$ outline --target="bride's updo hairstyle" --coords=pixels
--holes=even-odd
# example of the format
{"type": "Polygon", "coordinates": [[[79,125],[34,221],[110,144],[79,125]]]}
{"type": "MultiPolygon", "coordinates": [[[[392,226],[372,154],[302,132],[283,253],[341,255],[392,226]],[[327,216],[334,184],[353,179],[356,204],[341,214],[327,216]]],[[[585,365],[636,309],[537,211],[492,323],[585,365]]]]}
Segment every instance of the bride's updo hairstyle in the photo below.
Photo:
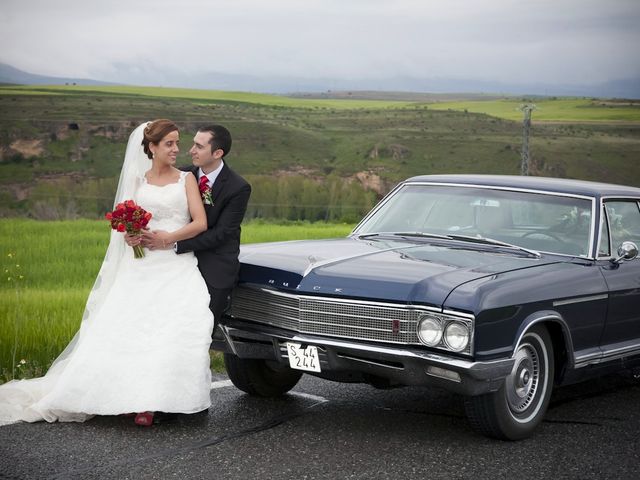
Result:
{"type": "Polygon", "coordinates": [[[151,159],[154,157],[149,147],[150,142],[157,146],[165,136],[174,131],[178,131],[179,129],[175,123],[167,119],[158,119],[149,123],[144,130],[144,136],[142,142],[145,154],[151,159]]]}

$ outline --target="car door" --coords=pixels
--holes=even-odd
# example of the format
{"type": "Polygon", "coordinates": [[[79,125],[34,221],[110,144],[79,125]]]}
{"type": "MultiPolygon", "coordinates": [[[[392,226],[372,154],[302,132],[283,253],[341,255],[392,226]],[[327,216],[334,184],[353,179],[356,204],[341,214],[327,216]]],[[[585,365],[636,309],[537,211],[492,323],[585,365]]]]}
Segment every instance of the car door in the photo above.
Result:
{"type": "Polygon", "coordinates": [[[634,351],[640,351],[640,258],[615,264],[609,259],[617,257],[617,249],[624,241],[631,241],[640,247],[640,203],[638,199],[613,199],[604,201],[603,216],[599,257],[609,257],[608,260],[599,260],[601,270],[609,290],[608,310],[607,319],[601,341],[601,348],[605,357],[619,356],[634,351]]]}

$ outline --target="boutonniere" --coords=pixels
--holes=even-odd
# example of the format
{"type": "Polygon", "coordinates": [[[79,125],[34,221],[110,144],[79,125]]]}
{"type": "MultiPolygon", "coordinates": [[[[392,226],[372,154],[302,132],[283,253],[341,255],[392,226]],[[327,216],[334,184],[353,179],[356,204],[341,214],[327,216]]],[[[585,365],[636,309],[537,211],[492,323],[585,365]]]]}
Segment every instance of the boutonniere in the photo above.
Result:
{"type": "Polygon", "coordinates": [[[201,189],[201,196],[204,204],[213,206],[214,204],[212,196],[212,191],[211,187],[206,186],[205,188],[201,189]]]}

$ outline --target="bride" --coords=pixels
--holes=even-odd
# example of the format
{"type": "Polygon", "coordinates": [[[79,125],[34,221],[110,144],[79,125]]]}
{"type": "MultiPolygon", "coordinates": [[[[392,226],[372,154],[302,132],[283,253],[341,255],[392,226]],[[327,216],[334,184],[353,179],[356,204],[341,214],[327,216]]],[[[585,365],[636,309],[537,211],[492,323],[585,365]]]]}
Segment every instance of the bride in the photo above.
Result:
{"type": "MultiPolygon", "coordinates": [[[[154,412],[196,413],[210,407],[209,348],[214,318],[209,308],[209,295],[193,254],[176,255],[173,250],[146,250],[143,259],[136,259],[120,233],[113,230],[105,258],[87,302],[79,331],[43,377],[28,380],[12,381],[0,386],[0,421],[84,421],[94,415],[109,415],[136,413],[135,422],[140,425],[152,425],[154,412]]],[[[192,237],[206,229],[206,216],[194,175],[174,168],[179,140],[178,127],[170,120],[160,119],[136,127],[129,139],[116,196],[115,204],[131,198],[153,216],[147,227],[168,232],[167,241],[174,242],[192,237]]]]}

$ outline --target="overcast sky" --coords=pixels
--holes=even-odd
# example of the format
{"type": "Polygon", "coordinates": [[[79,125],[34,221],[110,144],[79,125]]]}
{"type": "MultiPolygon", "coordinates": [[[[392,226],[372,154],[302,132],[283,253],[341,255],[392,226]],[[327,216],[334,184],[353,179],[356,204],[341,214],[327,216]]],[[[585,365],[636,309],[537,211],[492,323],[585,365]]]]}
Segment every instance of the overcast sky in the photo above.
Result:
{"type": "Polygon", "coordinates": [[[615,79],[640,78],[640,0],[205,0],[0,0],[0,61],[32,73],[69,77],[83,77],[126,83],[129,78],[145,78],[147,84],[162,84],[162,77],[177,73],[189,75],[211,72],[265,76],[356,79],[401,77],[434,78],[465,78],[512,83],[593,84],[615,79]]]}

